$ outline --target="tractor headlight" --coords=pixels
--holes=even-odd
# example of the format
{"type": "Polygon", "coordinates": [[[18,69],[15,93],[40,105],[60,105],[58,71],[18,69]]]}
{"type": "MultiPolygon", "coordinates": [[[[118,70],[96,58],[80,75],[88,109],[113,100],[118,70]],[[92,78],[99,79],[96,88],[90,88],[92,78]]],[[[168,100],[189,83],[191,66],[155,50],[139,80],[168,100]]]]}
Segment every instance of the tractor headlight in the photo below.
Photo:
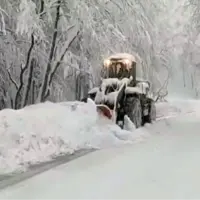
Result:
{"type": "Polygon", "coordinates": [[[124,59],[123,62],[127,70],[130,70],[131,68],[131,61],[127,59],[124,59]]]}
{"type": "Polygon", "coordinates": [[[123,61],[125,65],[129,65],[130,63],[131,62],[127,59],[126,59],[123,61]]]}
{"type": "Polygon", "coordinates": [[[109,67],[111,63],[111,61],[109,60],[105,60],[104,62],[104,66],[107,67],[109,67]]]}

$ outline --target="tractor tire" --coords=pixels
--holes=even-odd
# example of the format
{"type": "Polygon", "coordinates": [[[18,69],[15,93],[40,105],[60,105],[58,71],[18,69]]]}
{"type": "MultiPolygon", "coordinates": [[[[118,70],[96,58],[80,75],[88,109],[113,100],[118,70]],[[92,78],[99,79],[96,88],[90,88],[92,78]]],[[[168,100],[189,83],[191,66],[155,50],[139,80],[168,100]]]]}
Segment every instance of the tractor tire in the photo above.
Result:
{"type": "Polygon", "coordinates": [[[140,101],[137,97],[129,97],[126,99],[125,108],[125,112],[126,114],[134,124],[136,128],[138,128],[142,126],[142,109],[140,101]]]}
{"type": "Polygon", "coordinates": [[[144,117],[146,118],[145,121],[147,123],[151,123],[156,120],[156,109],[155,102],[151,101],[149,108],[149,114],[146,116],[144,117]]]}

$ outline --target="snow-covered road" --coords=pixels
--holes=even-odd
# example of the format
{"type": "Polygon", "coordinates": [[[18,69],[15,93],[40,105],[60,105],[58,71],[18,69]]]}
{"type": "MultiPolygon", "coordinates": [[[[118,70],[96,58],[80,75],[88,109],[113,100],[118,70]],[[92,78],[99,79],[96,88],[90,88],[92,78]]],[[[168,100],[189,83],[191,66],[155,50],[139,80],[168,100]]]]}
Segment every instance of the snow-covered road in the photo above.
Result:
{"type": "MultiPolygon", "coordinates": [[[[75,154],[75,152],[87,149],[100,149],[127,144],[132,144],[143,140],[150,135],[148,129],[135,130],[134,126],[128,123],[127,130],[121,130],[120,128],[110,121],[98,116],[97,114],[95,105],[91,103],[71,102],[53,103],[47,102],[45,103],[29,106],[19,110],[3,109],[0,113],[0,176],[12,173],[27,171],[30,166],[50,161],[58,156],[75,154]]],[[[161,119],[184,113],[194,109],[189,107],[185,110],[185,101],[181,105],[159,104],[158,107],[158,118],[161,119]]]]}
{"type": "MultiPolygon", "coordinates": [[[[20,199],[24,198],[28,199],[33,198],[37,199],[52,198],[58,199],[59,198],[67,199],[71,198],[88,199],[124,199],[128,198],[165,199],[189,199],[200,198],[200,192],[199,188],[200,182],[200,158],[199,154],[200,150],[200,117],[199,106],[193,102],[177,102],[177,109],[174,113],[165,107],[161,113],[167,113],[168,117],[165,119],[160,115],[161,120],[152,125],[140,129],[138,132],[149,133],[145,136],[152,136],[140,143],[130,144],[125,144],[121,146],[104,149],[92,153],[50,170],[23,182],[17,184],[0,191],[0,198],[3,199],[7,198],[20,199]],[[176,113],[180,113],[177,117],[176,113]]],[[[162,111],[162,104],[159,110],[162,111]]]]}
{"type": "Polygon", "coordinates": [[[71,161],[87,154],[96,151],[93,149],[83,150],[83,149],[81,150],[76,152],[70,155],[68,155],[60,156],[53,160],[30,166],[28,170],[22,173],[6,174],[4,175],[3,173],[0,177],[0,190],[1,190],[9,186],[11,186],[18,183],[28,179],[32,177],[42,173],[48,170],[53,168],[71,161]]]}

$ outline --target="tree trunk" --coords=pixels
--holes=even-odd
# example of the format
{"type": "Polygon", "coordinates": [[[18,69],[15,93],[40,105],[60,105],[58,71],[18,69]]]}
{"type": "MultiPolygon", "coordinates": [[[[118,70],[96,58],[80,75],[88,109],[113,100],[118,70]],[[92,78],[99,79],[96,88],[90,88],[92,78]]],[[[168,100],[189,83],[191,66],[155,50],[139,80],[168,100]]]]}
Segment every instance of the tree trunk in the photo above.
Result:
{"type": "Polygon", "coordinates": [[[43,81],[39,94],[38,99],[39,102],[43,102],[45,99],[45,97],[47,90],[49,80],[52,67],[53,56],[55,51],[56,43],[58,32],[58,25],[60,16],[61,0],[58,0],[58,4],[56,10],[56,17],[54,27],[53,39],[52,40],[51,47],[49,55],[48,63],[46,69],[46,70],[43,81]]]}
{"type": "Polygon", "coordinates": [[[36,65],[36,60],[33,58],[31,61],[30,67],[28,69],[28,78],[26,87],[24,88],[24,92],[22,104],[21,104],[22,106],[20,107],[25,107],[27,105],[30,91],[31,90],[31,86],[33,74],[33,70],[35,65],[36,65]]]}

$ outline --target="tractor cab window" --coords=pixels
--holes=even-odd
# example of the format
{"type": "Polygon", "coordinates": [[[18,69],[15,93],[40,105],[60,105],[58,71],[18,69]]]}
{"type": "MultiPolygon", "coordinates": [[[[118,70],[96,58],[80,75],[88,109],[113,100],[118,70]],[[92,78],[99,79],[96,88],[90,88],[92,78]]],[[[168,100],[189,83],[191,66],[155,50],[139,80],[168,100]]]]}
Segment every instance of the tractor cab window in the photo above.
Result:
{"type": "Polygon", "coordinates": [[[131,76],[131,70],[129,70],[123,62],[116,61],[112,61],[107,65],[104,64],[101,74],[102,78],[115,78],[122,79],[126,77],[127,78],[131,76]]]}

